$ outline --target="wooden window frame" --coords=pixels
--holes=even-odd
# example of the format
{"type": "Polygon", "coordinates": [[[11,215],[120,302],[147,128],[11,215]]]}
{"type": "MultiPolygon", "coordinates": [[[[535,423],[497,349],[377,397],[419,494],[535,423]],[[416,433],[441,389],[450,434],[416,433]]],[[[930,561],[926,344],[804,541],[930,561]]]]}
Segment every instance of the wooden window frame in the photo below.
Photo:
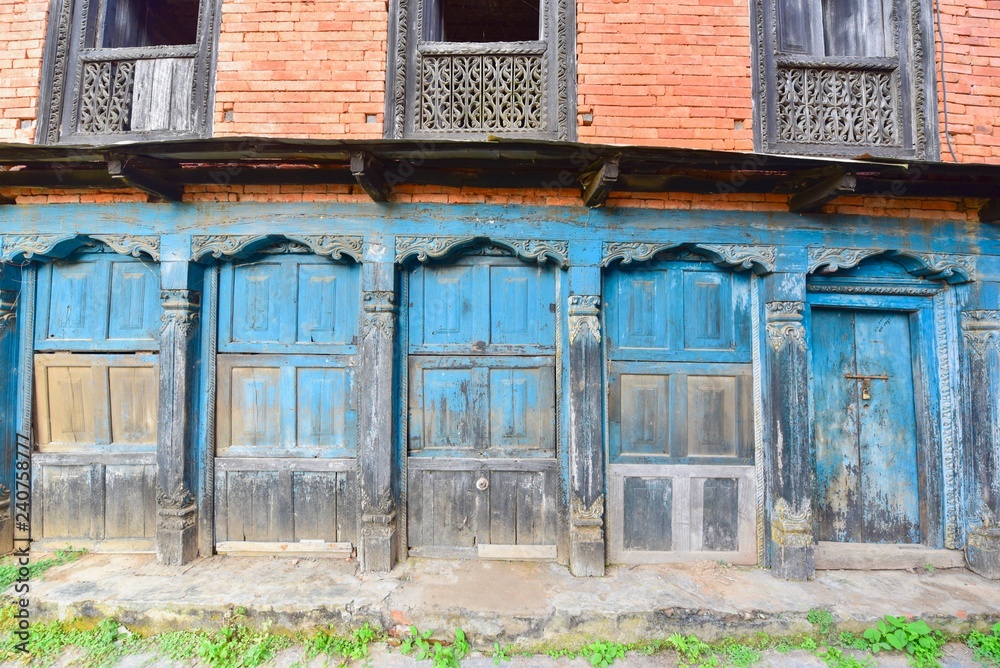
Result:
{"type": "MultiPolygon", "coordinates": [[[[540,0],[540,40],[525,42],[483,42],[479,43],[437,42],[424,39],[422,21],[429,0],[392,0],[390,4],[384,137],[388,139],[410,138],[483,140],[492,135],[571,141],[576,139],[575,5],[569,0],[540,0]],[[437,61],[438,72],[451,71],[452,63],[463,63],[463,67],[480,59],[479,67],[499,66],[521,67],[538,75],[542,82],[541,100],[535,115],[524,113],[525,117],[535,117],[516,127],[470,122],[466,119],[457,125],[449,120],[444,126],[437,122],[419,120],[422,106],[418,72],[425,62],[437,61]]],[[[453,107],[449,106],[435,111],[440,119],[450,114],[453,107]]],[[[511,76],[516,86],[516,73],[511,76]]],[[[452,95],[449,87],[444,95],[452,95]]]]}
{"type": "MultiPolygon", "coordinates": [[[[890,26],[895,43],[890,51],[897,55],[887,57],[811,56],[781,45],[779,18],[779,0],[754,0],[751,4],[751,19],[755,29],[752,72],[755,103],[754,136],[756,150],[766,153],[854,157],[864,155],[922,160],[939,160],[936,83],[932,15],[929,0],[893,0],[894,10],[890,26]],[[841,85],[880,86],[889,96],[889,104],[880,108],[851,100],[838,101],[871,116],[870,130],[882,132],[877,141],[843,139],[845,132],[820,129],[826,113],[836,115],[835,107],[824,100],[817,101],[781,95],[782,90],[801,90],[796,85],[812,78],[818,91],[822,80],[836,77],[841,85]],[[818,122],[792,125],[790,112],[805,106],[803,117],[818,122]]],[[[822,11],[820,0],[809,0],[815,11],[822,11]]]]}
{"type": "Polygon", "coordinates": [[[221,13],[221,0],[199,0],[197,43],[192,45],[124,48],[85,48],[87,35],[96,28],[88,26],[88,9],[100,0],[50,0],[49,22],[43,60],[36,142],[40,144],[90,144],[114,141],[133,140],[187,139],[207,137],[211,134],[213,94],[221,13]],[[137,67],[151,68],[170,59],[178,63],[189,61],[185,66],[190,68],[190,99],[182,98],[188,104],[186,127],[140,131],[114,129],[114,123],[101,123],[86,131],[81,131],[80,101],[83,94],[85,62],[97,67],[107,65],[112,81],[108,84],[113,87],[119,77],[131,87],[137,67]],[[118,64],[130,64],[123,71],[118,64]]]}

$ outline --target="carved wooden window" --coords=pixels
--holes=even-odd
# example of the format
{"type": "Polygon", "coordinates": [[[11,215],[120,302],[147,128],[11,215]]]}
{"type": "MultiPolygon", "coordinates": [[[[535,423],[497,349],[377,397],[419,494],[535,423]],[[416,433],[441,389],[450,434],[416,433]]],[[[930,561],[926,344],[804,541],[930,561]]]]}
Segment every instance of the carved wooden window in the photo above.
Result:
{"type": "Polygon", "coordinates": [[[215,31],[215,0],[53,0],[54,4],[46,53],[47,77],[43,88],[39,128],[39,142],[96,142],[129,138],[172,138],[195,137],[205,135],[209,116],[207,108],[215,31]]]}
{"type": "Polygon", "coordinates": [[[388,83],[386,137],[422,137],[483,138],[490,133],[526,137],[572,139],[575,133],[572,123],[574,116],[573,74],[568,55],[572,53],[573,11],[570,0],[394,0],[389,60],[388,83]]]}
{"type": "Polygon", "coordinates": [[[921,0],[756,0],[758,42],[756,75],[761,92],[757,132],[761,147],[768,152],[855,156],[862,154],[936,159],[936,105],[930,37],[929,16],[921,0]]]}

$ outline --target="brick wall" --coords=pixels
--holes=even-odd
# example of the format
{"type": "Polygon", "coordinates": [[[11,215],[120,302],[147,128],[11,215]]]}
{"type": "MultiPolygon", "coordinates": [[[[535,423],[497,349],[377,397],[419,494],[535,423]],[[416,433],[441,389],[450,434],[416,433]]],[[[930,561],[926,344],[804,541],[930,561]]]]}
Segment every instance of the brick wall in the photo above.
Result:
{"type": "Polygon", "coordinates": [[[586,141],[746,151],[753,151],[751,96],[749,2],[740,0],[578,0],[578,106],[581,113],[593,113],[593,124],[579,127],[579,139],[586,141]]]}
{"type": "Polygon", "coordinates": [[[214,131],[215,136],[253,135],[323,138],[378,138],[382,137],[388,16],[387,3],[383,0],[224,0],[216,88],[214,131]]]}
{"type": "Polygon", "coordinates": [[[0,0],[0,142],[33,141],[38,104],[38,92],[48,10],[48,3],[44,0],[0,0]]]}
{"type": "MultiPolygon", "coordinates": [[[[944,68],[947,93],[949,125],[952,146],[960,162],[982,162],[1000,164],[1000,0],[940,0],[940,15],[945,54],[944,68]]],[[[944,101],[939,80],[938,90],[940,142],[942,161],[952,161],[946,141],[943,111],[944,101]]]]}

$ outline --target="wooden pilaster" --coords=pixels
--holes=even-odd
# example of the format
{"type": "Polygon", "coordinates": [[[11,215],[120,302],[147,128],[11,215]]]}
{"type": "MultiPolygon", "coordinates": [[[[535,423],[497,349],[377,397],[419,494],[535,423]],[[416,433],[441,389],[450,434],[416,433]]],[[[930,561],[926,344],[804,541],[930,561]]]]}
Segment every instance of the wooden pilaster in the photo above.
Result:
{"type": "Polygon", "coordinates": [[[12,499],[15,495],[14,468],[17,456],[17,413],[18,345],[17,310],[19,294],[20,268],[14,265],[0,264],[0,555],[13,551],[13,537],[14,517],[12,511],[12,499]]]}
{"type": "Polygon", "coordinates": [[[161,264],[161,295],[163,310],[160,334],[156,497],[157,509],[156,541],[157,557],[160,563],[178,565],[189,562],[197,556],[196,504],[189,485],[192,434],[190,414],[193,398],[192,386],[195,380],[195,344],[200,305],[200,292],[191,288],[197,287],[192,276],[195,270],[187,261],[166,261],[161,264]]]}
{"type": "Polygon", "coordinates": [[[964,350],[964,368],[965,397],[964,459],[966,466],[967,497],[966,502],[968,527],[966,542],[966,559],[971,570],[990,579],[1000,579],[1000,310],[967,310],[960,315],[964,350]]]}
{"type": "Polygon", "coordinates": [[[767,466],[770,482],[770,550],[772,571],[775,576],[789,580],[805,580],[814,577],[814,543],[811,501],[813,482],[810,448],[807,339],[804,323],[804,279],[778,273],[765,278],[769,300],[765,302],[765,326],[766,330],[765,365],[769,373],[764,402],[765,420],[770,453],[767,466]]]}
{"type": "Polygon", "coordinates": [[[364,263],[362,267],[362,307],[360,331],[358,405],[359,452],[358,457],[361,528],[359,554],[362,570],[370,572],[385,572],[393,568],[398,536],[393,477],[394,354],[397,320],[394,258],[392,244],[370,239],[364,246],[364,263]]]}
{"type": "Polygon", "coordinates": [[[605,507],[602,398],[603,392],[600,308],[601,270],[599,265],[600,249],[598,244],[576,244],[573,248],[574,265],[570,269],[570,294],[568,299],[569,415],[569,459],[570,567],[573,574],[579,576],[603,576],[605,571],[605,548],[604,511],[605,507]]]}

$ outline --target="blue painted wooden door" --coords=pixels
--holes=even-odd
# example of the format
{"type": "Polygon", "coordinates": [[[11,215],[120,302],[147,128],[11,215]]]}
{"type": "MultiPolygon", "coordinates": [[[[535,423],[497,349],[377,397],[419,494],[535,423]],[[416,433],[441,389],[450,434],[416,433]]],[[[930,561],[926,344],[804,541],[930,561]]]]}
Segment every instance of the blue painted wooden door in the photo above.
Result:
{"type": "Polygon", "coordinates": [[[673,252],[645,265],[619,268],[608,274],[605,284],[609,386],[608,390],[610,558],[617,562],[657,562],[707,558],[756,563],[753,508],[753,431],[750,332],[750,278],[683,252],[673,252]]]}
{"type": "Polygon", "coordinates": [[[250,260],[222,266],[220,273],[220,323],[218,335],[215,485],[215,538],[219,550],[264,549],[282,550],[278,545],[299,542],[356,543],[356,454],[357,442],[355,374],[360,293],[360,266],[302,253],[265,252],[250,260]]]}
{"type": "Polygon", "coordinates": [[[155,531],[155,452],[157,433],[159,294],[159,273],[157,264],[97,249],[39,267],[35,335],[33,494],[33,537],[46,549],[68,544],[95,549],[152,550],[155,531]]]}
{"type": "Polygon", "coordinates": [[[812,369],[819,540],[876,543],[920,543],[920,504],[913,364],[914,355],[909,313],[895,311],[831,308],[812,307],[812,369]]]}
{"type": "Polygon", "coordinates": [[[554,270],[503,256],[468,256],[449,264],[416,267],[407,277],[408,329],[407,513],[410,553],[432,556],[489,556],[491,549],[507,550],[507,554],[554,558],[557,539],[558,470],[557,466],[555,336],[556,277],[554,270]]]}

